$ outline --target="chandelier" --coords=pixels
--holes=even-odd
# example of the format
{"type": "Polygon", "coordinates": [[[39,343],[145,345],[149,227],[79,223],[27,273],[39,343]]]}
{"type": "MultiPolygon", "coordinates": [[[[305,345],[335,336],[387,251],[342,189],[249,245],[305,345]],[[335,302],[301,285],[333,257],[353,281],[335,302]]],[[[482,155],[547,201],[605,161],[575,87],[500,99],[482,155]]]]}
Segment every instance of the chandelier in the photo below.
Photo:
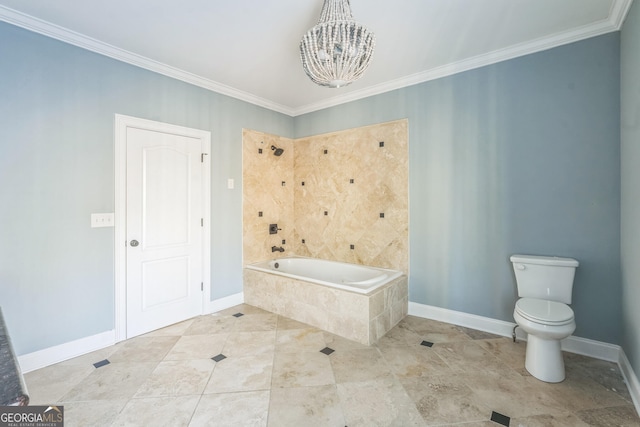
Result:
{"type": "Polygon", "coordinates": [[[354,20],[350,7],[349,0],[324,0],[320,18],[317,24],[304,35],[300,43],[300,51],[303,68],[311,80],[318,85],[336,88],[345,86],[360,78],[369,65],[375,45],[375,35],[354,20]]]}

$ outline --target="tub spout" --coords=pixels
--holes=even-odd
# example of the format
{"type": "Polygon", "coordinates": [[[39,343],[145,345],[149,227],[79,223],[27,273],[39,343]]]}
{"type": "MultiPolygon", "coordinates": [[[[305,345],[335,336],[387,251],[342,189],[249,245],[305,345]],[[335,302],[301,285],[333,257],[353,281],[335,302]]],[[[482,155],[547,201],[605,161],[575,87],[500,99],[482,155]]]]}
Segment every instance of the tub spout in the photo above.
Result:
{"type": "Polygon", "coordinates": [[[271,250],[273,251],[271,252],[283,252],[286,250],[282,247],[280,247],[272,246],[271,250]]]}

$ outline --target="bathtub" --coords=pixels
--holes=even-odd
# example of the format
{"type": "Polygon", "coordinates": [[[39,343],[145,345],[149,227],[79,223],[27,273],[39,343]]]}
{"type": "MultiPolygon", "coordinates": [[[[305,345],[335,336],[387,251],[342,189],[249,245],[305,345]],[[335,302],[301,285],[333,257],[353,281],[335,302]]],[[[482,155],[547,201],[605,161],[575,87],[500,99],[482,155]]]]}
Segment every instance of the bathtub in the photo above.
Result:
{"type": "Polygon", "coordinates": [[[246,268],[267,273],[274,274],[353,292],[367,294],[401,276],[403,272],[393,270],[332,261],[301,257],[288,257],[247,265],[246,268]]]}
{"type": "Polygon", "coordinates": [[[300,257],[288,257],[252,264],[246,266],[243,273],[243,282],[244,302],[263,309],[316,327],[342,337],[368,345],[375,343],[408,314],[408,277],[399,271],[324,260],[300,257]]]}

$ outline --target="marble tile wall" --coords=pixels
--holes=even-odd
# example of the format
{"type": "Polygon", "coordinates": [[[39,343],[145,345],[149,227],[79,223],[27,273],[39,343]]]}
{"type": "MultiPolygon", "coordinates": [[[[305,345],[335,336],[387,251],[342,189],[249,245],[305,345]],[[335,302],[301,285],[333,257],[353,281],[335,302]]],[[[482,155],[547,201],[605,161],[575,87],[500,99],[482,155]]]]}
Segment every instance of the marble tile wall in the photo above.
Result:
{"type": "Polygon", "coordinates": [[[243,256],[245,264],[271,259],[284,255],[297,255],[395,269],[408,273],[408,122],[407,119],[294,140],[250,130],[243,130],[243,256]],[[268,226],[277,222],[282,230],[276,235],[268,235],[268,226]],[[271,145],[285,149],[281,157],[274,157],[271,145]],[[285,254],[271,252],[272,245],[285,247],[285,254]]]}
{"type": "Polygon", "coordinates": [[[273,246],[286,248],[283,255],[289,255],[293,253],[294,219],[294,194],[293,143],[292,139],[250,130],[243,130],[243,259],[245,264],[271,259],[282,254],[270,251],[273,246]],[[280,229],[277,234],[269,234],[269,224],[277,224],[280,229]],[[271,146],[284,149],[280,156],[275,156],[271,146]]]}
{"type": "Polygon", "coordinates": [[[294,166],[295,170],[295,251],[298,255],[400,270],[407,274],[408,270],[408,120],[390,122],[295,140],[294,166]]]}

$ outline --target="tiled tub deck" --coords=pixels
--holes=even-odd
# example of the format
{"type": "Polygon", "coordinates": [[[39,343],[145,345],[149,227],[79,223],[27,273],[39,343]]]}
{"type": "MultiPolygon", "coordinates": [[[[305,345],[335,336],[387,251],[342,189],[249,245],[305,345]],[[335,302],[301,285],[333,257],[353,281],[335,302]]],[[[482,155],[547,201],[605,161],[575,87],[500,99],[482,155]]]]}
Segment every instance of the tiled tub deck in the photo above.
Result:
{"type": "Polygon", "coordinates": [[[368,294],[362,294],[253,270],[244,269],[244,297],[245,303],[316,327],[365,345],[373,345],[408,314],[408,283],[407,276],[402,276],[368,294]]]}

